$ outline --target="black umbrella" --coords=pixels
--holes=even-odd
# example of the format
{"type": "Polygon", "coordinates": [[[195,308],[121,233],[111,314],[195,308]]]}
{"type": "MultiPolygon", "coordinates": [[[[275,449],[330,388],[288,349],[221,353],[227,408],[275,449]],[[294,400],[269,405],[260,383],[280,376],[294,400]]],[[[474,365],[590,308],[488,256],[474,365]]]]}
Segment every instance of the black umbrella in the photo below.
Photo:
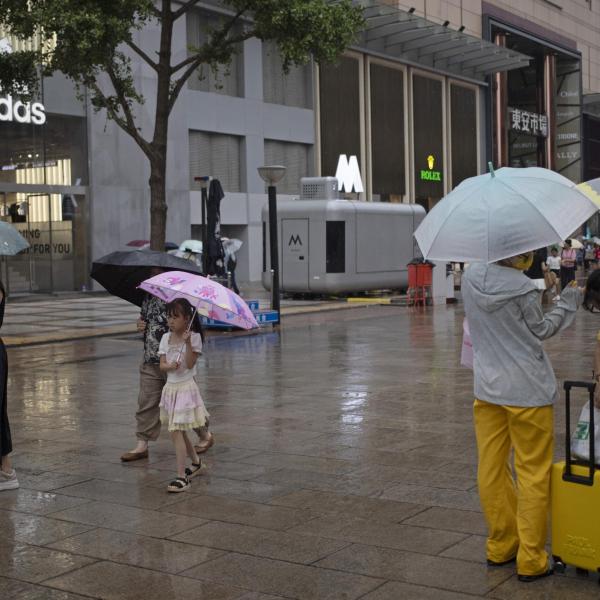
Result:
{"type": "Polygon", "coordinates": [[[140,307],[146,293],[136,288],[140,283],[153,275],[153,269],[158,268],[165,270],[177,270],[201,275],[202,271],[200,267],[188,260],[171,255],[164,252],[147,250],[137,250],[133,251],[118,251],[107,255],[93,262],[92,266],[91,277],[99,283],[111,294],[122,298],[140,307]]]}

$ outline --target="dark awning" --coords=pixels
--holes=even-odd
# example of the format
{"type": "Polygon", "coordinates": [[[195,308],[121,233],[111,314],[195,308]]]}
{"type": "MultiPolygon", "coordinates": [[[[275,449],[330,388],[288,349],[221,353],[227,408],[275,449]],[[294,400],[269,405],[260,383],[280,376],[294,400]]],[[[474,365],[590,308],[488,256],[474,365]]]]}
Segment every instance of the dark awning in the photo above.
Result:
{"type": "Polygon", "coordinates": [[[355,47],[361,50],[404,61],[448,74],[469,78],[483,80],[487,74],[521,68],[528,65],[531,58],[525,55],[462,32],[451,29],[385,3],[385,0],[354,0],[363,7],[366,24],[355,47]]]}

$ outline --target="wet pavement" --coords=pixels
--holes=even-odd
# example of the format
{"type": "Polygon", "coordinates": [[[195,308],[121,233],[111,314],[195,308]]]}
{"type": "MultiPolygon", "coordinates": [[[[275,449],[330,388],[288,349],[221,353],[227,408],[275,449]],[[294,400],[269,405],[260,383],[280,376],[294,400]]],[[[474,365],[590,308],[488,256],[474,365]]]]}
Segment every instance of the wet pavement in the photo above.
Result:
{"type": "MultiPolygon", "coordinates": [[[[76,293],[62,295],[41,297],[32,295],[16,298],[10,298],[2,329],[2,335],[5,345],[9,347],[67,341],[102,336],[128,334],[136,331],[135,322],[139,315],[139,308],[119,298],[100,293],[76,293]]],[[[359,308],[360,304],[345,299],[311,300],[283,299],[281,305],[281,312],[283,316],[359,308]]],[[[266,291],[258,289],[256,285],[242,286],[245,298],[259,301],[260,307],[266,309],[270,306],[266,291]]],[[[366,297],[352,300],[360,300],[361,304],[371,304],[390,303],[391,297],[384,298],[366,297]]],[[[265,325],[270,329],[272,325],[265,325]]]]}
{"type": "MultiPolygon", "coordinates": [[[[216,444],[205,456],[206,470],[187,493],[168,495],[164,487],[174,474],[174,455],[166,432],[151,448],[150,459],[123,466],[119,454],[132,447],[140,344],[136,336],[118,336],[10,349],[9,404],[21,490],[0,493],[0,598],[20,600],[142,599],[275,600],[280,599],[453,600],[491,598],[499,600],[598,599],[600,592],[595,574],[586,579],[573,571],[529,585],[517,582],[513,567],[490,569],[485,566],[484,527],[475,486],[476,453],[471,421],[472,375],[458,365],[462,322],[461,307],[441,307],[423,313],[390,305],[288,317],[281,331],[245,337],[212,337],[200,365],[201,389],[211,414],[216,444]]],[[[575,326],[547,344],[559,377],[590,378],[598,318],[582,312],[575,326]]],[[[557,456],[562,455],[562,403],[557,411],[557,456]]]]}

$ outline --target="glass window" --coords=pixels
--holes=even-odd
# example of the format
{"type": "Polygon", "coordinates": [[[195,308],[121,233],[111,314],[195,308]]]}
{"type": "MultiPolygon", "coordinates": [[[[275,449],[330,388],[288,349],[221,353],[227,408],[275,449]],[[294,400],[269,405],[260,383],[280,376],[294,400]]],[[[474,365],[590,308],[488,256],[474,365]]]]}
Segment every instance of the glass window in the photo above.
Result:
{"type": "Polygon", "coordinates": [[[345,273],[345,221],[326,221],[326,273],[345,273]]]}
{"type": "Polygon", "coordinates": [[[556,62],[555,96],[556,126],[556,156],[555,167],[557,171],[574,182],[579,183],[581,179],[582,164],[581,159],[581,61],[565,56],[557,55],[556,62]]]}
{"type": "Polygon", "coordinates": [[[372,171],[372,189],[375,200],[402,202],[402,196],[406,193],[405,184],[404,75],[403,71],[376,63],[370,63],[370,112],[372,171]]]}
{"type": "Polygon", "coordinates": [[[414,74],[413,79],[414,164],[415,172],[415,201],[429,210],[444,195],[444,189],[443,175],[444,171],[443,116],[443,85],[441,80],[414,74]]]}
{"type": "MultiPolygon", "coordinates": [[[[188,80],[189,89],[216,93],[233,96],[243,96],[243,45],[242,43],[232,57],[231,63],[227,66],[219,66],[215,71],[206,65],[202,65],[188,80]]],[[[193,10],[187,13],[186,21],[187,33],[187,47],[199,48],[206,42],[211,28],[219,28],[225,17],[205,11],[193,10]]]]}
{"type": "Polygon", "coordinates": [[[274,42],[263,42],[262,47],[263,75],[263,95],[265,102],[304,108],[312,108],[312,88],[311,83],[312,65],[308,64],[303,66],[291,66],[289,71],[286,75],[283,70],[283,61],[277,47],[274,42]]]}
{"type": "Polygon", "coordinates": [[[278,193],[287,194],[298,194],[300,190],[300,178],[312,175],[312,171],[309,158],[310,152],[310,146],[305,144],[286,142],[271,140],[265,140],[265,164],[269,165],[278,164],[286,166],[286,172],[284,177],[277,185],[278,193]]]}
{"type": "Polygon", "coordinates": [[[243,192],[242,185],[241,170],[242,138],[238,136],[220,134],[197,131],[189,131],[189,153],[190,185],[192,190],[201,190],[198,182],[194,181],[194,177],[207,175],[220,180],[223,190],[227,192],[243,192]]]}
{"type": "Polygon", "coordinates": [[[450,114],[452,173],[451,186],[455,187],[466,178],[477,175],[478,171],[477,156],[477,110],[476,93],[474,89],[455,84],[450,84],[450,114]]]}
{"type": "Polygon", "coordinates": [[[356,155],[360,165],[361,159],[360,107],[359,72],[360,61],[355,58],[342,56],[337,64],[331,65],[324,64],[320,66],[319,75],[320,126],[321,144],[321,175],[326,176],[334,176],[336,172],[339,154],[356,155]]]}

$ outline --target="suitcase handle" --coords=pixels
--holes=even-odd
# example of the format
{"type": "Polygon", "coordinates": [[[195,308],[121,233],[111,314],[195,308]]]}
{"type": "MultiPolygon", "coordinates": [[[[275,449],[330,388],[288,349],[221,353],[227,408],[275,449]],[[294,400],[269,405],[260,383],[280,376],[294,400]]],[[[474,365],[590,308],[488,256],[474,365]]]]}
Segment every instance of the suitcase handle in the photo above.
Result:
{"type": "Polygon", "coordinates": [[[596,384],[594,383],[579,381],[564,381],[565,396],[566,418],[566,468],[563,474],[563,480],[583,485],[593,486],[594,482],[595,462],[595,448],[594,395],[596,384]],[[590,419],[589,452],[589,461],[588,463],[589,473],[588,477],[572,474],[571,442],[570,435],[571,430],[570,407],[570,393],[572,388],[584,388],[588,390],[589,396],[590,419]]]}

